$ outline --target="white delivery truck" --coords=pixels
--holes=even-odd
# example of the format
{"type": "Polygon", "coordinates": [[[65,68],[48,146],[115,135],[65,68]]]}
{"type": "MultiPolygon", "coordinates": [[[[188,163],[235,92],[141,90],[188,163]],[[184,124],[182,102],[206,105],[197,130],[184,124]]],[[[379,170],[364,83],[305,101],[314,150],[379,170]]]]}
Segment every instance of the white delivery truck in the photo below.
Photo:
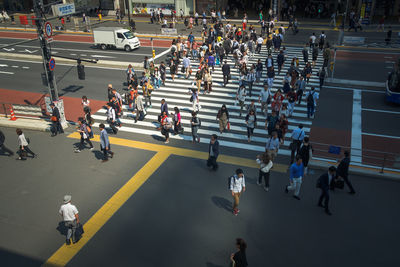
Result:
{"type": "Polygon", "coordinates": [[[123,49],[127,52],[140,47],[140,42],[138,38],[129,30],[118,27],[100,27],[98,28],[94,28],[93,30],[94,44],[104,50],[111,48],[123,49]]]}

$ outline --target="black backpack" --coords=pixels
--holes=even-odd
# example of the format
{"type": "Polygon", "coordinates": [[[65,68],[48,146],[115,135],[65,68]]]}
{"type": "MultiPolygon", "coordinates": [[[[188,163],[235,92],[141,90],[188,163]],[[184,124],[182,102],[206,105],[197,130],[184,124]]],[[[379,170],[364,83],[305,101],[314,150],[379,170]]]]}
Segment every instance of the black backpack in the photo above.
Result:
{"type": "Polygon", "coordinates": [[[230,190],[231,182],[233,177],[233,181],[235,184],[235,180],[234,176],[230,176],[229,178],[228,176],[228,190],[230,190]]]}
{"type": "Polygon", "coordinates": [[[314,92],[313,92],[309,94],[307,98],[307,104],[310,105],[314,105],[314,96],[313,98],[314,92]]]}

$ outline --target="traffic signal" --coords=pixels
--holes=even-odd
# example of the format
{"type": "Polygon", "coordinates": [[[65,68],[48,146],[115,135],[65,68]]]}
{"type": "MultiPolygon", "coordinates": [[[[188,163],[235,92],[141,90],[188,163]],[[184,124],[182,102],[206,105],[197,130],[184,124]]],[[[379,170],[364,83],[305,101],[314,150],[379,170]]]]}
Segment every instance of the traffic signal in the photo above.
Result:
{"type": "Polygon", "coordinates": [[[77,70],[78,74],[78,78],[81,80],[85,80],[85,76],[84,65],[82,65],[80,60],[78,60],[77,70]]]}
{"type": "Polygon", "coordinates": [[[155,58],[155,50],[153,48],[152,53],[152,57],[155,58]]]}

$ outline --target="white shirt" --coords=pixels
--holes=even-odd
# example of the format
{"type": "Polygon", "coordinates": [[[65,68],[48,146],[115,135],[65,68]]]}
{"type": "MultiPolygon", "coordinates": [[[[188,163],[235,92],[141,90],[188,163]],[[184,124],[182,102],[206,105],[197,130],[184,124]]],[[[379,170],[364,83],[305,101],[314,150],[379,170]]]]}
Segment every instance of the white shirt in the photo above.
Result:
{"type": "Polygon", "coordinates": [[[239,100],[243,102],[245,101],[246,95],[246,90],[243,88],[239,90],[238,95],[238,100],[239,100]]]}
{"type": "Polygon", "coordinates": [[[60,209],[59,212],[63,217],[63,220],[66,221],[73,221],[76,219],[75,215],[78,214],[78,211],[75,205],[70,204],[72,203],[66,203],[68,204],[63,204],[60,209]]]}
{"type": "Polygon", "coordinates": [[[317,37],[313,35],[309,38],[311,39],[311,43],[313,43],[314,45],[316,38],[317,37]]]}
{"type": "Polygon", "coordinates": [[[267,163],[269,164],[266,164],[260,160],[258,158],[256,161],[259,165],[260,163],[260,170],[265,173],[268,173],[272,167],[273,166],[273,162],[271,160],[267,163]]]}
{"type": "Polygon", "coordinates": [[[264,40],[262,37],[259,37],[257,40],[257,44],[262,44],[264,40]]]}
{"type": "Polygon", "coordinates": [[[25,137],[23,133],[22,134],[18,136],[18,145],[21,146],[28,146],[28,142],[27,142],[25,137]]]}
{"type": "Polygon", "coordinates": [[[110,120],[115,121],[116,118],[115,111],[111,106],[107,111],[107,118],[110,120]]]}
{"type": "Polygon", "coordinates": [[[235,175],[231,177],[230,190],[234,192],[234,193],[238,193],[242,192],[243,187],[245,187],[245,178],[244,176],[239,178],[236,174],[235,175]]]}

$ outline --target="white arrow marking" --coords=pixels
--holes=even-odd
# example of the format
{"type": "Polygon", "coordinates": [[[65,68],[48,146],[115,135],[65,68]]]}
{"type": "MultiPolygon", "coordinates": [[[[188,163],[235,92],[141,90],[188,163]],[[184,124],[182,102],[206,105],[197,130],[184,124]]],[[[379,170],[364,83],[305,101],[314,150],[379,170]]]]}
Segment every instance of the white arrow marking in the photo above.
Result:
{"type": "Polygon", "coordinates": [[[26,69],[30,69],[30,67],[24,66],[21,68],[26,69]]]}
{"type": "Polygon", "coordinates": [[[19,66],[13,65],[12,68],[19,68],[19,66]]]}
{"type": "Polygon", "coordinates": [[[37,52],[38,50],[31,51],[27,49],[25,49],[25,51],[31,54],[37,52]]]}
{"type": "Polygon", "coordinates": [[[115,57],[100,55],[91,55],[91,57],[100,58],[113,58],[115,57]]]}
{"type": "Polygon", "coordinates": [[[6,48],[2,48],[7,51],[9,52],[12,51],[16,50],[13,48],[8,49],[6,48]]]}

